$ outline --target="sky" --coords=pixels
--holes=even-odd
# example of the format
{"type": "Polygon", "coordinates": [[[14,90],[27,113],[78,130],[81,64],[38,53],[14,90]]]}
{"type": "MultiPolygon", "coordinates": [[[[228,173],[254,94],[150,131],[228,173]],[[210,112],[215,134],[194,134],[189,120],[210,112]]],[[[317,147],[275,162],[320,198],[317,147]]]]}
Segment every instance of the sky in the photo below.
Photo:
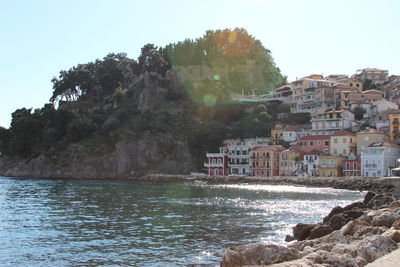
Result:
{"type": "Polygon", "coordinates": [[[325,75],[334,74],[353,74],[356,70],[367,67],[375,67],[389,70],[389,74],[400,74],[400,55],[399,51],[400,37],[400,1],[396,0],[206,0],[155,0],[151,1],[121,0],[22,0],[14,1],[0,0],[0,126],[8,128],[11,120],[11,113],[19,108],[39,108],[49,101],[52,91],[51,77],[58,76],[59,71],[68,69],[80,63],[86,63],[105,56],[109,53],[126,52],[130,58],[138,58],[141,47],[148,43],[163,46],[189,38],[194,39],[202,36],[208,30],[213,30],[239,27],[244,28],[270,50],[277,66],[290,81],[312,73],[325,75]]]}

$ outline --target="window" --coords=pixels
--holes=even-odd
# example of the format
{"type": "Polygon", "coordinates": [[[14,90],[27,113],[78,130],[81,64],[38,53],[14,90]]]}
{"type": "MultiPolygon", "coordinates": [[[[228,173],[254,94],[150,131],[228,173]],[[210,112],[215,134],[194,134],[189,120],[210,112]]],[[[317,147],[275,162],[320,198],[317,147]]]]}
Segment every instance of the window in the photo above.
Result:
{"type": "Polygon", "coordinates": [[[334,142],[335,144],[338,143],[338,139],[336,138],[334,138],[334,142]]]}
{"type": "Polygon", "coordinates": [[[317,144],[320,145],[321,143],[322,142],[318,141],[317,144]]]}
{"type": "Polygon", "coordinates": [[[347,139],[345,137],[342,139],[344,144],[345,143],[347,142],[347,139]]]}
{"type": "Polygon", "coordinates": [[[222,160],[220,159],[218,159],[218,163],[221,164],[222,162],[222,160]]]}
{"type": "Polygon", "coordinates": [[[334,149],[334,153],[332,154],[337,154],[337,149],[334,149]]]}
{"type": "Polygon", "coordinates": [[[346,170],[349,170],[350,168],[350,163],[348,161],[346,164],[346,170]]]}
{"type": "Polygon", "coordinates": [[[325,141],[325,146],[329,146],[329,141],[325,141]]]}
{"type": "Polygon", "coordinates": [[[357,163],[355,162],[353,162],[353,170],[356,170],[357,168],[357,163]]]}
{"type": "Polygon", "coordinates": [[[343,154],[346,155],[347,154],[347,150],[345,149],[343,149],[343,154]]]}
{"type": "Polygon", "coordinates": [[[212,159],[212,164],[215,164],[216,162],[216,160],[214,159],[212,159]]]}
{"type": "Polygon", "coordinates": [[[328,176],[334,176],[334,171],[330,171],[330,175],[328,176]]]}
{"type": "Polygon", "coordinates": [[[314,142],[312,141],[310,141],[310,146],[313,146],[314,144],[314,142]]]}

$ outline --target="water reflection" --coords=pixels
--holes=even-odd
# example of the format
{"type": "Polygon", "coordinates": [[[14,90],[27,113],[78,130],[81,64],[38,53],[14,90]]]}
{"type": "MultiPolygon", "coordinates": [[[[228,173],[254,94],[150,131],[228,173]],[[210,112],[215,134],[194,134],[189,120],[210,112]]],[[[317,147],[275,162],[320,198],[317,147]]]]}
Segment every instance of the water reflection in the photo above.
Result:
{"type": "Polygon", "coordinates": [[[267,241],[282,242],[284,235],[290,232],[290,227],[297,222],[317,222],[335,205],[344,205],[362,198],[363,193],[328,189],[315,189],[296,187],[249,185],[218,185],[148,184],[129,181],[58,180],[15,179],[0,177],[0,246],[0,266],[53,265],[127,265],[152,266],[171,266],[193,264],[217,265],[226,247],[247,242],[267,241]]]}

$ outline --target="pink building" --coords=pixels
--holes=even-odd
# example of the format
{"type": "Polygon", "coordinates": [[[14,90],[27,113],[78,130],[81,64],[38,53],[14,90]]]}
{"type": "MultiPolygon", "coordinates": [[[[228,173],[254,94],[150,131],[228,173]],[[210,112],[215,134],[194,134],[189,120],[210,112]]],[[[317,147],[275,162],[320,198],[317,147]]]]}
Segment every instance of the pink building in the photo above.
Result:
{"type": "Polygon", "coordinates": [[[250,153],[251,157],[250,163],[251,173],[254,176],[279,176],[279,158],[280,152],[286,149],[279,145],[275,145],[273,146],[257,146],[252,148],[250,153]]]}
{"type": "Polygon", "coordinates": [[[328,135],[315,135],[311,136],[305,136],[297,140],[296,141],[296,145],[297,149],[303,153],[308,153],[314,150],[320,151],[321,153],[325,154],[329,154],[330,150],[330,136],[328,135]]]}
{"type": "Polygon", "coordinates": [[[360,176],[361,174],[361,163],[360,158],[354,159],[354,158],[352,159],[346,159],[343,161],[342,168],[342,172],[343,176],[347,177],[352,176],[360,176]]]}
{"type": "Polygon", "coordinates": [[[229,173],[228,163],[229,159],[228,158],[228,154],[229,150],[227,146],[223,146],[219,148],[221,152],[217,153],[206,153],[206,157],[207,157],[206,161],[204,165],[208,170],[208,175],[213,176],[217,176],[228,175],[229,173]]]}

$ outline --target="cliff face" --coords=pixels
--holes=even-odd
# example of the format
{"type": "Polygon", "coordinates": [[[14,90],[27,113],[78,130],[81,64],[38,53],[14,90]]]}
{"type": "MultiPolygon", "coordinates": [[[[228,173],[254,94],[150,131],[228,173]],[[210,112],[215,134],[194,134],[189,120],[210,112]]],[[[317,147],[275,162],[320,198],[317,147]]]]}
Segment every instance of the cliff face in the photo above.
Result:
{"type": "Polygon", "coordinates": [[[0,175],[18,177],[48,177],[83,178],[127,178],[147,174],[155,173],[182,174],[189,173],[193,168],[193,158],[189,151],[185,141],[177,140],[174,136],[167,134],[161,135],[143,135],[142,137],[132,140],[126,140],[119,142],[115,145],[115,151],[104,155],[93,156],[85,146],[75,146],[62,153],[56,158],[49,158],[42,155],[36,158],[29,160],[7,159],[0,159],[0,175]]]}

